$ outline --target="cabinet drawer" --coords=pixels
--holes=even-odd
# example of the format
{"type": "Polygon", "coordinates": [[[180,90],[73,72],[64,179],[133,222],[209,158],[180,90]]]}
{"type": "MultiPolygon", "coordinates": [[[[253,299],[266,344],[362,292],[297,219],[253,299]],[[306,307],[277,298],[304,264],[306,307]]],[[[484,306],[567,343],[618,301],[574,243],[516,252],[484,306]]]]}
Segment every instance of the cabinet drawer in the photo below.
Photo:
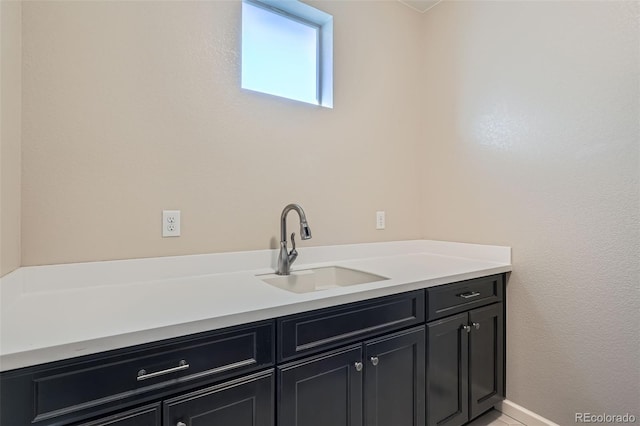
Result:
{"type": "Polygon", "coordinates": [[[145,406],[96,420],[87,423],[83,423],[77,426],[160,426],[161,414],[160,407],[160,403],[156,403],[156,404],[145,406]]]}
{"type": "Polygon", "coordinates": [[[422,290],[412,292],[324,309],[282,318],[277,320],[277,327],[279,334],[279,343],[278,360],[282,361],[317,352],[360,340],[372,336],[422,323],[424,319],[424,294],[422,290]]]}
{"type": "Polygon", "coordinates": [[[427,300],[428,320],[432,320],[468,310],[477,307],[504,300],[503,299],[504,275],[494,275],[492,276],[479,278],[440,286],[427,289],[427,300]]]}
{"type": "Polygon", "coordinates": [[[103,413],[135,403],[202,383],[206,383],[271,366],[274,358],[274,326],[272,321],[257,324],[195,335],[111,352],[32,368],[17,377],[3,376],[2,385],[13,387],[15,393],[3,392],[3,411],[0,417],[0,424],[10,418],[22,419],[20,424],[59,424],[85,418],[92,414],[103,413]],[[5,410],[5,404],[11,400],[16,404],[7,404],[10,408],[5,410]]]}

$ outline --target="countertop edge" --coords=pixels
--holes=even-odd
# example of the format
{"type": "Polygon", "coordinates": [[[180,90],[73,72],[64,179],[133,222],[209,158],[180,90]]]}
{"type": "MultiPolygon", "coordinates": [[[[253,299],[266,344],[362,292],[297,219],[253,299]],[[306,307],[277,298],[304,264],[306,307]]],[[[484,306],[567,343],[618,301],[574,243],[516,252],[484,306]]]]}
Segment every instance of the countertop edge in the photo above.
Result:
{"type": "MultiPolygon", "coordinates": [[[[285,304],[268,308],[236,313],[230,315],[216,316],[202,320],[176,324],[78,342],[0,355],[0,372],[7,372],[23,368],[129,347],[243,324],[272,319],[292,314],[391,295],[481,277],[510,272],[512,268],[509,257],[509,263],[495,263],[495,266],[461,273],[400,283],[396,285],[377,288],[369,288],[362,291],[285,304]]],[[[15,274],[16,279],[22,280],[22,274],[15,274]]]]}

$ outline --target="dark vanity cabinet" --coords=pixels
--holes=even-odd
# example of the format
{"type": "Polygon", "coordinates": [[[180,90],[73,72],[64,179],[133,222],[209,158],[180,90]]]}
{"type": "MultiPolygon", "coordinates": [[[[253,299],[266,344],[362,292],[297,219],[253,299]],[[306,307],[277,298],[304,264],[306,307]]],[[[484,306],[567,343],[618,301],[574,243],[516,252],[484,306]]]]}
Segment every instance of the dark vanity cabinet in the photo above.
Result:
{"type": "Polygon", "coordinates": [[[392,334],[356,345],[279,367],[278,426],[363,426],[423,426],[425,416],[425,353],[424,349],[425,335],[424,325],[410,330],[392,334]]]}
{"type": "Polygon", "coordinates": [[[505,336],[503,295],[504,291],[504,276],[495,276],[427,290],[428,305],[436,307],[430,313],[429,317],[435,320],[427,322],[427,426],[460,426],[470,421],[491,408],[505,397],[504,371],[505,367],[505,336]],[[450,315],[451,312],[461,312],[450,315]]]}
{"type": "Polygon", "coordinates": [[[0,373],[0,426],[389,426],[449,426],[466,424],[504,398],[504,295],[505,275],[487,277],[315,310],[259,322],[0,373]]]}
{"type": "Polygon", "coordinates": [[[282,353],[292,358],[297,353],[304,353],[304,349],[322,353],[278,366],[278,426],[420,426],[424,425],[425,407],[425,336],[424,321],[424,291],[416,291],[395,296],[297,315],[279,320],[280,338],[284,348],[291,349],[282,353]],[[332,346],[355,342],[336,350],[326,350],[332,346]]]}

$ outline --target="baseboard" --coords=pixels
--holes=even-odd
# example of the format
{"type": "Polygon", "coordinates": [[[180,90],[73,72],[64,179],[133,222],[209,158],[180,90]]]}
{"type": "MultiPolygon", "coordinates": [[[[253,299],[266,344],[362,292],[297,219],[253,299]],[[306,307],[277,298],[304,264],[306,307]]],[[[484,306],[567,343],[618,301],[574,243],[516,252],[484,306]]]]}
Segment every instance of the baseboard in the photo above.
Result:
{"type": "Polygon", "coordinates": [[[495,406],[497,410],[527,426],[560,426],[555,423],[509,400],[505,400],[495,406]]]}

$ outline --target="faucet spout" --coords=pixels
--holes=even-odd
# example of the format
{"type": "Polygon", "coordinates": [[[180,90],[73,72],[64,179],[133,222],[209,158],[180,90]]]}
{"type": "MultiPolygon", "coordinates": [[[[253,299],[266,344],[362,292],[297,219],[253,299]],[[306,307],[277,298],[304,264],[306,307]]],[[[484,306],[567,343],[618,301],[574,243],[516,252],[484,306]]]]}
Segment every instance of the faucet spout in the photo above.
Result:
{"type": "Polygon", "coordinates": [[[295,248],[294,234],[291,235],[293,249],[289,253],[287,249],[287,240],[286,219],[289,212],[295,210],[299,216],[300,222],[300,236],[302,240],[307,240],[312,237],[310,228],[307,222],[306,216],[301,206],[297,204],[288,204],[283,210],[281,216],[281,230],[280,251],[278,259],[278,266],[276,274],[281,275],[289,275],[291,265],[296,259],[298,254],[295,248]]]}

